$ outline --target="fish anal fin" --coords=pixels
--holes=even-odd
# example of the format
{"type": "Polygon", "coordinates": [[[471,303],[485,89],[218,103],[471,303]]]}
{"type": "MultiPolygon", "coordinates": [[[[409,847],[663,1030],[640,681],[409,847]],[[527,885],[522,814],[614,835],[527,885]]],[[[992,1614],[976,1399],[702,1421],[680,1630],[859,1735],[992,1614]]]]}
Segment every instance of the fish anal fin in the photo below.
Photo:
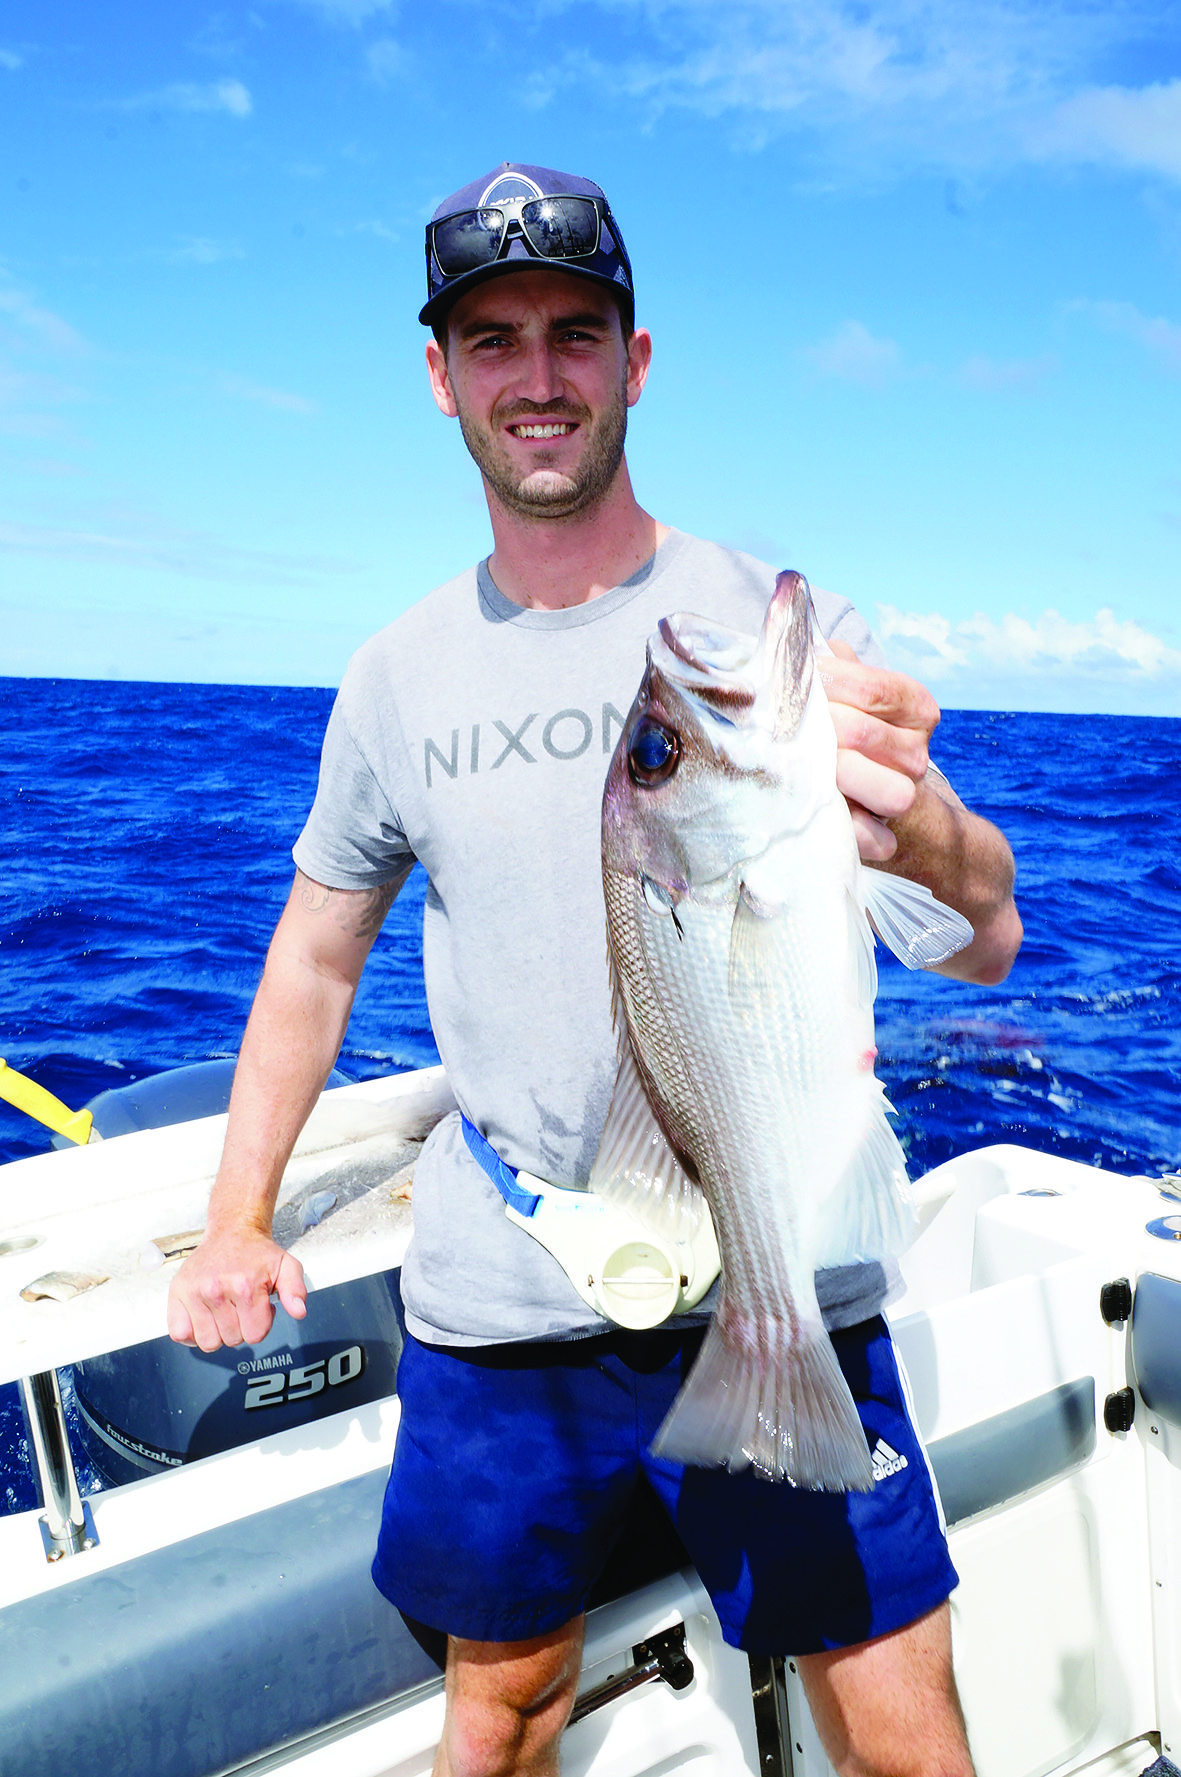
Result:
{"type": "Polygon", "coordinates": [[[863,907],[851,889],[846,899],[849,931],[849,952],[853,962],[854,974],[852,993],[856,1004],[868,1007],[873,1005],[877,992],[878,978],[872,930],[863,907]]]}
{"type": "Polygon", "coordinates": [[[870,1490],[874,1481],[867,1439],[831,1343],[821,1324],[792,1328],[784,1322],[777,1347],[769,1353],[741,1335],[724,1308],[718,1309],[693,1368],[652,1444],[654,1454],[676,1462],[735,1470],[751,1466],[765,1478],[813,1490],[840,1492],[870,1490]]]}
{"type": "Polygon", "coordinates": [[[906,967],[914,969],[935,967],[973,941],[973,927],[962,915],[938,901],[927,887],[902,877],[869,867],[862,869],[861,886],[866,908],[880,937],[906,967]]]}
{"type": "Polygon", "coordinates": [[[838,1183],[822,1208],[818,1220],[815,1261],[818,1266],[832,1266],[862,1261],[880,1261],[901,1254],[916,1236],[917,1225],[902,1148],[887,1119],[888,1104],[882,1091],[872,1101],[866,1127],[838,1183]]]}
{"type": "Polygon", "coordinates": [[[629,1040],[621,1043],[619,1068],[608,1114],[590,1176],[590,1189],[674,1241],[689,1240],[700,1225],[706,1202],[698,1184],[690,1178],[653,1113],[629,1040]]]}

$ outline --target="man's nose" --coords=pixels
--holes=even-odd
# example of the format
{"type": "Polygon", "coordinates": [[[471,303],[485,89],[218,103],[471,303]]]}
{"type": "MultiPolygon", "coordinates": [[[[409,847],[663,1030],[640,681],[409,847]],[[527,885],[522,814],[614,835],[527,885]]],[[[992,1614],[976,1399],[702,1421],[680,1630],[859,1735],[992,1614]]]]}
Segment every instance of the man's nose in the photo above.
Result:
{"type": "Polygon", "coordinates": [[[520,398],[533,401],[540,405],[547,403],[563,394],[564,389],[558,356],[547,339],[531,342],[519,361],[518,394],[520,398]]]}

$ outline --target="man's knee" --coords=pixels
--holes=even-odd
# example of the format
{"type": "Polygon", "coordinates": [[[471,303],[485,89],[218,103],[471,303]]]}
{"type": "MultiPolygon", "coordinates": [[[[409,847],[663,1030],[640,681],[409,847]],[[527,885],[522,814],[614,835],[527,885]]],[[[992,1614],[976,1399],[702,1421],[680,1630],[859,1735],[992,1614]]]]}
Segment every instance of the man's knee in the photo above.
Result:
{"type": "Polygon", "coordinates": [[[446,1721],[435,1767],[436,1777],[547,1777],[558,1770],[557,1744],[575,1699],[581,1663],[584,1621],[580,1618],[551,1634],[523,1642],[487,1643],[451,1638],[448,1648],[446,1721]]]}
{"type": "Polygon", "coordinates": [[[871,1643],[797,1659],[817,1730],[840,1777],[973,1777],[973,1769],[952,1669],[949,1609],[945,1604],[917,1622],[871,1643]]]}

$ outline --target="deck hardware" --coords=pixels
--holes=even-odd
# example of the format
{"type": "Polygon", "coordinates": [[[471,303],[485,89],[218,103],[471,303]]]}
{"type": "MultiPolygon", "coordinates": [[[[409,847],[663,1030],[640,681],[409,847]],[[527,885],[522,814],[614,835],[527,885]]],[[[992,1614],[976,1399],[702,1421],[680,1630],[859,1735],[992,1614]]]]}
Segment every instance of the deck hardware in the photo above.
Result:
{"type": "Polygon", "coordinates": [[[1105,1427],[1111,1434],[1124,1433],[1130,1430],[1133,1423],[1135,1410],[1135,1392],[1129,1385],[1106,1396],[1104,1404],[1103,1414],[1105,1427]]]}
{"type": "Polygon", "coordinates": [[[633,1664],[587,1692],[577,1700],[570,1718],[571,1725],[644,1684],[662,1679],[674,1690],[683,1690],[694,1679],[694,1668],[685,1648],[685,1628],[682,1622],[668,1630],[634,1646],[632,1650],[633,1664]]]}
{"type": "Polygon", "coordinates": [[[56,1370],[48,1370],[20,1380],[21,1394],[38,1471],[45,1510],[39,1521],[47,1561],[53,1562],[97,1546],[98,1539],[89,1505],[80,1498],[56,1370]]]}
{"type": "Polygon", "coordinates": [[[1062,1194],[1055,1189],[1047,1187],[1037,1187],[1020,1191],[1017,1195],[1026,1198],[1057,1198],[1062,1194]]]}
{"type": "Polygon", "coordinates": [[[1130,1281],[1125,1277],[1104,1284],[1100,1290],[1100,1313],[1106,1324],[1110,1326],[1122,1325],[1131,1317],[1133,1303],[1133,1296],[1130,1281]]]}
{"type": "Polygon", "coordinates": [[[790,1748],[791,1732],[785,1681],[785,1662],[784,1657],[749,1655],[753,1712],[755,1720],[760,1777],[792,1777],[793,1765],[790,1748]]]}
{"type": "Polygon", "coordinates": [[[1181,1240],[1181,1215],[1172,1215],[1156,1219],[1146,1224],[1146,1232],[1155,1237],[1164,1240],[1181,1240]]]}
{"type": "Polygon", "coordinates": [[[5,1257],[10,1255],[29,1251],[43,1243],[44,1236],[15,1236],[0,1241],[0,1257],[5,1257]]]}

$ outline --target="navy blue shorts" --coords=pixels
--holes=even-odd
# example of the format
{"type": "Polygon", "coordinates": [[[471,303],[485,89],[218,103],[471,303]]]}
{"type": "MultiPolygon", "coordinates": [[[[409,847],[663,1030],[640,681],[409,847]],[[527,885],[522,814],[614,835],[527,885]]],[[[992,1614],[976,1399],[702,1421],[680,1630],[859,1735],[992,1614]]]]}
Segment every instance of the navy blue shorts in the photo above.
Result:
{"type": "Polygon", "coordinates": [[[832,1336],[862,1419],[878,1477],[871,1493],[825,1494],[768,1482],[753,1473],[686,1467],[653,1458],[648,1448],[698,1350],[704,1329],[615,1332],[578,1342],[467,1348],[428,1346],[408,1337],[397,1374],[402,1414],[373,1570],[376,1585],[393,1604],[417,1622],[468,1639],[509,1642],[549,1633],[580,1613],[618,1533],[637,1478],[645,1473],[681,1537],[713,1602],[727,1642],[756,1654],[801,1654],[856,1644],[907,1625],[941,1603],[956,1584],[926,1459],[910,1417],[885,1321],[874,1320],[832,1336]]]}

